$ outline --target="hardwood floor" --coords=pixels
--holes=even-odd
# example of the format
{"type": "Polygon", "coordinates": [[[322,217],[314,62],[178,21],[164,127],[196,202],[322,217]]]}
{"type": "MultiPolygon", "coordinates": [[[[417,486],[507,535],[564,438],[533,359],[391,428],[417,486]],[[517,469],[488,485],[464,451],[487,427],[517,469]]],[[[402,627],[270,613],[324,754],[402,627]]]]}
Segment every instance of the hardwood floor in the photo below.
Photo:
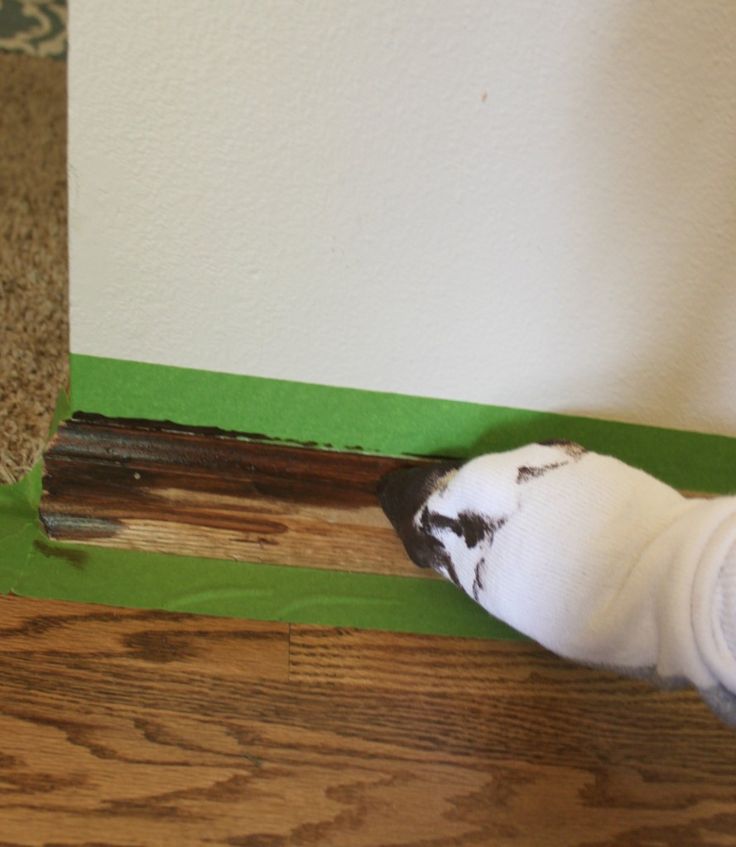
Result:
{"type": "Polygon", "coordinates": [[[736,844],[736,734],[722,728],[692,693],[651,691],[646,685],[571,666],[528,644],[337,630],[109,608],[0,597],[0,845],[231,845],[235,847],[358,847],[451,847],[455,845],[606,846],[736,844]]]}

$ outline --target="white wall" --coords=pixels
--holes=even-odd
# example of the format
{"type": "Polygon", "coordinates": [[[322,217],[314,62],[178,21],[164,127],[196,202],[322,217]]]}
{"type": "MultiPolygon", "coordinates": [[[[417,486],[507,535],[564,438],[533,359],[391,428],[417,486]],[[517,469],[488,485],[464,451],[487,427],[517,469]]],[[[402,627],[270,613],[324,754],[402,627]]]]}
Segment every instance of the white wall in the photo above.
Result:
{"type": "Polygon", "coordinates": [[[77,352],[235,372],[584,414],[736,434],[736,2],[579,0],[410,0],[278,0],[271,2],[176,0],[71,0],[70,133],[72,349],[77,352]]]}

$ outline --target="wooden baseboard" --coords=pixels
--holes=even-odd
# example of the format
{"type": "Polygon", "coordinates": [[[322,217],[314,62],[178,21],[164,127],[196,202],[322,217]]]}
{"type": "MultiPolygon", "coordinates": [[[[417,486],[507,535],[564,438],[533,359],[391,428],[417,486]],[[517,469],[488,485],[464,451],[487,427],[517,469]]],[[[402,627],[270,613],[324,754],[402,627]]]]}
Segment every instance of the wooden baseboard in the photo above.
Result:
{"type": "Polygon", "coordinates": [[[377,501],[377,485],[384,475],[396,469],[421,465],[430,460],[391,458],[275,442],[262,436],[201,427],[186,427],[167,422],[110,418],[97,415],[77,414],[62,425],[45,454],[44,489],[40,509],[42,522],[50,538],[120,548],[274,564],[315,567],[360,573],[394,574],[421,579],[436,578],[433,572],[413,567],[377,501]]]}
{"type": "Polygon", "coordinates": [[[399,459],[318,449],[311,445],[279,444],[254,435],[161,422],[109,418],[97,415],[78,414],[62,425],[45,454],[45,471],[40,518],[50,538],[103,546],[267,563],[328,568],[364,573],[397,574],[423,579],[435,577],[411,564],[377,501],[376,491],[379,480],[392,470],[422,464],[422,459],[399,459]]]}

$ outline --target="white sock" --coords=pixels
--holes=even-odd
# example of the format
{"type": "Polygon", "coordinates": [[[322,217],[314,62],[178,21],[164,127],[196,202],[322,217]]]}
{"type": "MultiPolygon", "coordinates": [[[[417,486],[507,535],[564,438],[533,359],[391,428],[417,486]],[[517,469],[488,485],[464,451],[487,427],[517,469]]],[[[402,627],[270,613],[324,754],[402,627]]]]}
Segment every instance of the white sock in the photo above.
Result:
{"type": "Polygon", "coordinates": [[[613,458],[586,451],[577,445],[559,442],[479,457],[457,469],[428,475],[397,476],[381,496],[385,507],[414,561],[435,567],[494,615],[563,656],[589,664],[605,665],[633,673],[652,670],[665,681],[685,678],[702,690],[736,692],[736,497],[691,501],[658,480],[613,458]]]}
{"type": "Polygon", "coordinates": [[[721,572],[717,585],[718,615],[725,642],[732,656],[736,657],[736,549],[732,548],[721,572]]]}

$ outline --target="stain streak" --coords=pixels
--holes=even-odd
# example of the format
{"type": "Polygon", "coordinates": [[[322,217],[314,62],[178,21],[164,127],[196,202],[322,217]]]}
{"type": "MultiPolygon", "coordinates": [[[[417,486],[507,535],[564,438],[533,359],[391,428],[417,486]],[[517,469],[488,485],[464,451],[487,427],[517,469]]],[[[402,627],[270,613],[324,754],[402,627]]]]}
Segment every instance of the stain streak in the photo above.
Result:
{"type": "Polygon", "coordinates": [[[45,558],[58,559],[65,561],[72,565],[76,570],[83,570],[88,558],[88,554],[84,551],[72,550],[50,545],[40,539],[35,539],[33,543],[34,548],[40,552],[45,558]]]}
{"type": "Polygon", "coordinates": [[[558,462],[536,467],[530,466],[523,466],[519,467],[516,482],[522,484],[534,478],[538,478],[546,474],[547,472],[569,464],[569,462],[558,462]]]}
{"type": "Polygon", "coordinates": [[[477,563],[475,569],[475,575],[472,590],[474,598],[478,603],[480,592],[485,589],[485,584],[484,580],[486,560],[483,556],[477,563]]]}
{"type": "Polygon", "coordinates": [[[580,458],[586,453],[588,452],[587,449],[578,443],[573,441],[558,439],[551,439],[543,441],[536,442],[542,446],[554,446],[561,447],[567,455],[576,460],[580,458]]]}
{"type": "Polygon", "coordinates": [[[62,540],[105,540],[121,535],[130,524],[176,523],[196,529],[235,532],[245,544],[277,545],[279,537],[302,532],[313,538],[333,529],[332,518],[315,516],[315,510],[344,513],[346,529],[353,523],[353,516],[371,508],[379,515],[378,491],[381,480],[394,471],[428,466],[427,460],[388,457],[316,449],[312,446],[296,446],[258,435],[229,432],[210,427],[186,427],[166,422],[114,418],[78,413],[62,425],[44,456],[44,473],[40,518],[49,537],[62,540]]]}

